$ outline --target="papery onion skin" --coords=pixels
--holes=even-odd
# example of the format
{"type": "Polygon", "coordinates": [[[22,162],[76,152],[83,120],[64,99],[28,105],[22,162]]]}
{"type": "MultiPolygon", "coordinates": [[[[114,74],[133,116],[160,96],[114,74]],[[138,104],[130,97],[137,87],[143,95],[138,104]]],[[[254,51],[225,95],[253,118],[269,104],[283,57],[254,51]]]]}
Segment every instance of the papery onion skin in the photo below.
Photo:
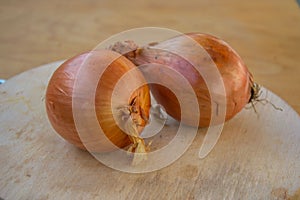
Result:
{"type": "MultiPolygon", "coordinates": [[[[112,108],[111,99],[114,87],[118,80],[127,72],[131,69],[136,67],[134,64],[124,57],[114,52],[106,50],[95,50],[78,55],[64,62],[53,74],[48,84],[45,101],[46,101],[46,109],[49,120],[56,132],[69,142],[82,149],[86,149],[87,145],[89,151],[96,152],[105,152],[115,150],[117,147],[122,148],[132,143],[129,137],[117,125],[113,116],[112,109],[118,108],[112,108]],[[88,67],[92,70],[97,68],[99,62],[112,62],[106,69],[99,80],[95,96],[95,108],[98,121],[105,135],[114,145],[105,140],[101,140],[101,136],[97,135],[92,132],[87,135],[85,134],[79,136],[75,125],[73,115],[72,100],[75,82],[76,78],[90,78],[88,77],[76,77],[81,66],[88,56],[88,61],[84,67],[88,67]],[[84,140],[84,146],[82,142],[84,140]]],[[[146,84],[133,92],[124,103],[125,107],[131,106],[132,99],[136,98],[136,109],[140,111],[135,114],[134,118],[140,122],[138,128],[140,133],[146,124],[149,118],[150,98],[149,89],[146,84]]],[[[137,73],[135,78],[141,81],[145,81],[141,73],[137,73]]],[[[90,131],[94,129],[90,127],[87,127],[90,131]]]]}
{"type": "MultiPolygon", "coordinates": [[[[215,91],[208,91],[208,88],[203,78],[189,61],[196,63],[205,68],[208,60],[212,59],[217,67],[222,77],[226,94],[226,112],[225,121],[229,120],[237,114],[252,98],[254,85],[252,76],[242,59],[229,45],[220,39],[208,34],[196,33],[188,33],[157,43],[152,43],[147,46],[139,47],[131,41],[126,41],[122,43],[117,43],[109,48],[124,55],[137,65],[152,63],[162,64],[171,67],[181,74],[189,81],[195,92],[198,100],[200,113],[199,126],[206,127],[210,125],[212,112],[210,94],[215,91]],[[184,48],[186,52],[192,52],[196,49],[192,44],[185,39],[187,36],[203,47],[210,56],[208,59],[206,55],[198,55],[190,53],[187,61],[180,56],[170,52],[171,50],[184,48]],[[168,51],[161,49],[168,49],[168,51]]],[[[176,119],[181,121],[186,124],[193,125],[193,107],[188,105],[183,105],[192,113],[184,119],[181,119],[180,105],[175,95],[163,86],[155,84],[151,86],[151,91],[158,103],[164,106],[167,113],[176,119]]],[[[163,69],[158,73],[161,77],[162,82],[166,79],[171,79],[163,69]]],[[[179,88],[181,85],[177,83],[179,88]]],[[[177,84],[175,79],[174,84],[177,84]]],[[[223,123],[221,121],[216,123],[223,123]]],[[[206,67],[212,67],[208,65],[206,67]]]]}

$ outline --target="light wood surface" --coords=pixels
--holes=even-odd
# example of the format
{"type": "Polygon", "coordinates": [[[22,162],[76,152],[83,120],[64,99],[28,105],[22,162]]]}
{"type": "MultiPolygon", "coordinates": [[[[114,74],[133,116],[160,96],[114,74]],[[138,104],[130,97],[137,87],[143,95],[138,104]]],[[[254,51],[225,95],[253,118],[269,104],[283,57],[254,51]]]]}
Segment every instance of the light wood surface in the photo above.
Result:
{"type": "Polygon", "coordinates": [[[289,197],[295,199],[300,196],[299,147],[300,119],[293,109],[300,113],[300,55],[300,9],[295,0],[257,0],[253,1],[223,0],[209,1],[203,0],[171,1],[134,1],[84,0],[62,1],[10,0],[12,1],[0,1],[0,78],[10,79],[0,87],[0,197],[7,199],[89,199],[232,199],[283,199],[289,197]],[[183,32],[201,32],[213,34],[227,41],[241,56],[253,74],[256,81],[271,90],[290,104],[292,108],[270,92],[268,97],[278,106],[284,108],[284,112],[277,112],[269,106],[259,105],[260,118],[250,110],[245,110],[226,125],[217,145],[209,156],[203,160],[198,160],[197,153],[204,136],[205,130],[201,130],[191,148],[176,162],[170,166],[159,171],[145,174],[130,174],[122,173],[104,166],[87,153],[80,151],[57,136],[48,123],[44,110],[43,97],[49,76],[58,65],[50,65],[13,77],[17,74],[49,62],[68,58],[81,52],[92,49],[99,43],[114,34],[133,28],[146,26],[153,26],[170,28],[183,32]]]}
{"type": "MultiPolygon", "coordinates": [[[[109,200],[128,199],[170,199],[174,200],[191,199],[271,199],[282,200],[290,198],[292,200],[299,199],[300,191],[300,119],[298,114],[279,97],[270,92],[268,94],[269,99],[284,111],[277,111],[270,105],[257,104],[258,115],[251,109],[245,109],[225,125],[219,141],[211,153],[205,159],[199,159],[198,152],[207,129],[199,129],[196,138],[188,150],[175,162],[169,166],[154,172],[138,174],[126,173],[109,168],[99,162],[89,154],[80,150],[69,144],[56,134],[48,122],[45,110],[44,98],[46,86],[51,75],[60,63],[53,63],[26,72],[9,80],[4,85],[0,85],[0,101],[1,105],[0,112],[0,196],[6,200],[29,199],[105,199],[109,200]]],[[[162,142],[167,139],[167,135],[171,132],[173,126],[169,126],[156,136],[162,142]]],[[[157,144],[154,139],[151,148],[155,148],[157,144]]]]}
{"type": "Polygon", "coordinates": [[[79,53],[93,48],[100,42],[112,35],[125,30],[138,27],[151,26],[165,27],[184,32],[193,32],[198,31],[212,34],[221,37],[235,48],[245,61],[252,72],[257,82],[273,91],[287,101],[296,111],[300,114],[300,75],[300,55],[300,10],[296,0],[259,0],[249,1],[229,0],[225,1],[221,0],[210,1],[204,0],[175,0],[171,2],[165,1],[138,1],[82,0],[64,1],[58,0],[46,1],[26,0],[28,1],[14,0],[7,1],[1,0],[0,5],[0,25],[1,29],[0,36],[0,78],[7,78],[36,66],[58,60],[65,59],[79,53]]]}

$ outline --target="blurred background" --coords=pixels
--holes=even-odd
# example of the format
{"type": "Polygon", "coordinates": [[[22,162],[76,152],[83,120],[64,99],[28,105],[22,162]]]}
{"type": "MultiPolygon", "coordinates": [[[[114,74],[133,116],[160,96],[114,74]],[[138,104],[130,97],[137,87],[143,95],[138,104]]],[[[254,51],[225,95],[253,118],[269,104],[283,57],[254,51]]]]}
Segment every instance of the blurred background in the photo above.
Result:
{"type": "Polygon", "coordinates": [[[253,74],[256,81],[276,93],[288,102],[300,114],[300,9],[296,0],[257,0],[249,1],[229,0],[225,1],[221,0],[184,0],[186,1],[176,0],[168,2],[162,1],[150,1],[142,0],[138,1],[80,0],[64,1],[58,0],[46,1],[26,0],[20,1],[12,0],[8,1],[0,0],[0,24],[1,28],[0,37],[0,78],[7,79],[19,73],[47,63],[68,58],[78,53],[92,49],[100,42],[114,34],[133,28],[151,26],[170,28],[182,32],[204,32],[217,36],[228,42],[241,56],[253,74]]]}

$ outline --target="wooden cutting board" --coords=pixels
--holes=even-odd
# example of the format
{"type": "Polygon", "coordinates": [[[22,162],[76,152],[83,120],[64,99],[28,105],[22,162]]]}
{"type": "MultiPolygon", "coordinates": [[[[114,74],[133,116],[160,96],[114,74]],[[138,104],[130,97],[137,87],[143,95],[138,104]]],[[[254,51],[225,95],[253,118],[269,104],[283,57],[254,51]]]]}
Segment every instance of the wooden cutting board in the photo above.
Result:
{"type": "Polygon", "coordinates": [[[6,199],[252,199],[299,199],[300,177],[300,119],[298,114],[282,100],[271,92],[267,93],[267,98],[277,106],[283,109],[283,111],[276,110],[269,104],[265,105],[257,104],[258,115],[251,109],[245,109],[233,119],[226,123],[218,143],[209,155],[203,159],[198,158],[199,148],[203,141],[207,129],[199,129],[197,136],[188,150],[175,162],[169,166],[157,171],[139,174],[125,173],[107,167],[99,162],[87,152],[82,151],[69,144],[56,134],[49,123],[45,112],[44,95],[47,83],[53,72],[61,62],[55,62],[23,73],[10,79],[4,84],[0,86],[0,168],[0,197],[6,199]]]}

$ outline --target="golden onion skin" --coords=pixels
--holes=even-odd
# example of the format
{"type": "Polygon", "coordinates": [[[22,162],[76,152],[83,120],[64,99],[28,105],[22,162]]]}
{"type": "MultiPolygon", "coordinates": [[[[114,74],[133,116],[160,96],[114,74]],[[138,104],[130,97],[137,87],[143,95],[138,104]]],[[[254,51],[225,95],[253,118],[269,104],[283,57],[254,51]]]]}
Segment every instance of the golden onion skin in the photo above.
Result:
{"type": "MultiPolygon", "coordinates": [[[[48,118],[52,126],[59,135],[69,142],[82,149],[86,149],[87,144],[89,150],[95,152],[105,152],[114,150],[117,148],[115,147],[122,148],[132,143],[128,135],[121,130],[116,123],[113,114],[111,100],[114,87],[117,82],[126,72],[135,67],[134,64],[124,57],[114,52],[106,50],[97,50],[83,53],[72,58],[63,63],[53,74],[48,84],[45,101],[48,118]],[[95,108],[98,121],[105,135],[114,145],[108,144],[106,140],[99,139],[99,135],[93,133],[89,133],[88,136],[82,135],[79,136],[75,126],[74,118],[73,117],[72,100],[75,81],[80,67],[87,57],[88,55],[88,63],[85,63],[85,67],[89,67],[92,71],[98,67],[98,63],[114,61],[107,67],[98,83],[95,96],[95,108]],[[85,145],[81,142],[84,141],[85,145]]],[[[150,98],[149,89],[147,85],[144,85],[132,93],[130,97],[124,102],[124,106],[127,108],[135,97],[137,103],[135,105],[140,112],[136,113],[134,117],[141,122],[138,127],[140,132],[147,123],[149,118],[150,98]]],[[[137,73],[135,78],[145,81],[141,73],[137,73]]],[[[79,78],[89,78],[88,76],[79,78]]],[[[92,129],[90,126],[88,130],[92,129]]]]}
{"type": "MultiPolygon", "coordinates": [[[[167,40],[157,43],[152,43],[147,46],[136,48],[135,44],[129,41],[122,43],[116,43],[111,49],[120,53],[124,53],[124,55],[137,65],[152,63],[162,64],[170,67],[180,73],[189,81],[195,92],[198,100],[200,113],[199,126],[206,127],[210,125],[212,112],[210,94],[215,90],[209,91],[204,79],[188,60],[198,64],[204,71],[206,67],[211,67],[208,60],[212,59],[220,72],[225,89],[226,95],[226,111],[225,122],[233,117],[250,101],[253,84],[253,79],[251,74],[239,55],[226,43],[220,39],[208,34],[196,33],[188,33],[186,34],[177,36],[167,40]],[[199,55],[192,53],[195,48],[193,44],[185,39],[187,36],[203,47],[208,54],[204,55],[199,55]],[[177,49],[183,49],[187,56],[187,60],[183,59],[182,57],[170,52],[177,49]],[[209,54],[210,58],[207,58],[209,54]]],[[[160,85],[154,84],[149,87],[157,102],[163,106],[168,114],[178,120],[182,120],[184,124],[193,125],[194,110],[193,105],[184,105],[185,108],[189,110],[190,115],[182,119],[179,102],[174,94],[168,89],[160,85]]],[[[157,74],[161,77],[161,81],[172,79],[168,74],[168,70],[161,69],[157,74]]],[[[180,88],[180,84],[175,80],[173,84],[177,84],[180,88]]],[[[188,94],[185,98],[189,98],[188,94]]]]}

